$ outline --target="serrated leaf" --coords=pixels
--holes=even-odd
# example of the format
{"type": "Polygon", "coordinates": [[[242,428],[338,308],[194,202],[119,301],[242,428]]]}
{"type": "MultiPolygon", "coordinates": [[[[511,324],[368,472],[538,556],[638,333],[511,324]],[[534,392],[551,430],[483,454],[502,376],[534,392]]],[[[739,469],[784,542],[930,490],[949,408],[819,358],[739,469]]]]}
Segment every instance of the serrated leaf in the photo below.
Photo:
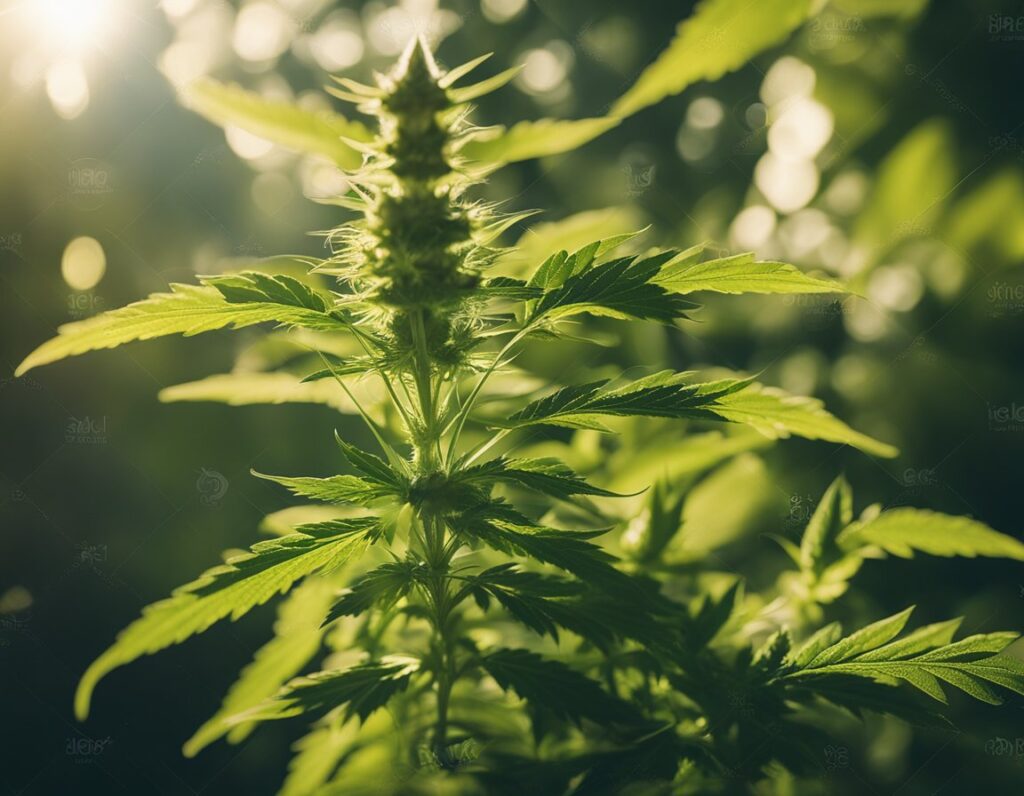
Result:
{"type": "Polygon", "coordinates": [[[537,302],[528,318],[528,323],[536,323],[541,320],[554,321],[582,313],[607,316],[623,319],[648,319],[666,322],[685,317],[688,310],[694,309],[697,305],[672,293],[653,282],[665,262],[674,255],[671,251],[645,258],[621,258],[596,266],[588,267],[597,252],[597,243],[565,260],[565,264],[547,268],[546,280],[553,283],[564,282],[560,287],[548,291],[537,302]],[[574,262],[577,256],[583,264],[574,262]]]}
{"type": "Polygon", "coordinates": [[[362,162],[362,155],[343,140],[370,141],[373,135],[360,123],[348,120],[336,113],[326,110],[309,110],[291,103],[268,99],[235,85],[231,85],[204,78],[185,87],[181,93],[185,105],[214,123],[223,126],[237,126],[252,134],[292,150],[326,157],[344,169],[358,169],[362,162]]]}
{"type": "Polygon", "coordinates": [[[300,715],[325,713],[345,705],[345,714],[350,717],[357,716],[363,721],[376,710],[382,707],[396,694],[404,690],[412,676],[420,669],[420,660],[411,657],[392,655],[375,662],[360,664],[344,670],[319,672],[292,680],[275,696],[256,707],[231,717],[230,722],[236,724],[258,721],[282,719],[300,715]]]}
{"type": "Polygon", "coordinates": [[[982,523],[967,517],[948,515],[928,510],[911,508],[899,508],[883,512],[873,519],[853,524],[839,535],[838,542],[843,549],[854,550],[869,545],[880,547],[888,553],[910,559],[915,550],[936,556],[993,557],[1024,560],[1024,544],[1014,538],[996,531],[982,523]]]}
{"type": "Polygon", "coordinates": [[[803,569],[812,572],[820,572],[831,557],[830,553],[837,536],[852,520],[853,514],[852,491],[847,481],[841,475],[829,486],[815,510],[802,536],[800,551],[800,564],[803,569]]]}
{"type": "Polygon", "coordinates": [[[808,276],[791,265],[779,262],[755,261],[754,253],[744,253],[699,263],[682,258],[678,261],[670,261],[652,281],[672,292],[683,294],[704,291],[732,294],[752,293],[767,294],[799,294],[833,292],[842,292],[846,289],[837,282],[808,276]]]}
{"type": "Polygon", "coordinates": [[[791,395],[779,389],[751,382],[745,389],[724,395],[707,408],[726,420],[749,425],[771,438],[785,438],[792,435],[850,445],[870,454],[891,459],[899,453],[897,449],[854,430],[825,410],[822,402],[814,398],[791,395]]]}
{"type": "Polygon", "coordinates": [[[460,152],[470,160],[490,164],[502,164],[549,156],[574,150],[619,124],[619,119],[607,117],[599,117],[577,120],[561,120],[545,119],[521,122],[508,129],[499,131],[492,136],[471,141],[460,152]]]}
{"type": "Polygon", "coordinates": [[[623,495],[589,484],[566,465],[554,458],[532,459],[511,459],[503,457],[460,471],[457,476],[460,481],[471,482],[477,481],[486,483],[501,482],[511,483],[534,490],[553,497],[564,499],[577,495],[613,497],[623,497],[623,495]]]}
{"type": "Polygon", "coordinates": [[[715,80],[727,73],[738,69],[759,53],[782,42],[805,21],[810,11],[810,0],[764,0],[752,4],[744,0],[704,0],[690,17],[679,23],[675,37],[665,51],[643,72],[638,80],[613,106],[612,115],[622,117],[630,115],[701,80],[715,80]]]}
{"type": "Polygon", "coordinates": [[[296,495],[330,503],[357,505],[368,505],[381,498],[398,495],[394,487],[352,475],[339,475],[321,478],[315,477],[294,477],[267,475],[252,471],[256,477],[282,485],[296,495]]]}
{"type": "Polygon", "coordinates": [[[595,681],[559,662],[546,659],[528,650],[501,648],[482,656],[481,665],[503,690],[515,692],[520,698],[561,718],[575,722],[585,718],[600,723],[628,723],[638,720],[638,714],[630,704],[608,694],[595,681]]]}
{"type": "Polygon", "coordinates": [[[357,722],[328,717],[325,721],[295,743],[292,750],[296,753],[289,764],[288,774],[278,796],[310,796],[329,780],[357,738],[360,727],[357,722]]]}
{"type": "Polygon", "coordinates": [[[909,607],[894,615],[867,625],[822,651],[806,665],[809,669],[842,662],[874,649],[890,641],[902,631],[914,608],[909,607]]]}
{"type": "Polygon", "coordinates": [[[816,631],[805,641],[787,656],[787,662],[796,667],[801,668],[806,666],[825,649],[835,644],[842,636],[842,628],[838,622],[833,622],[816,631]]]}
{"type": "Polygon", "coordinates": [[[361,576],[331,607],[323,621],[325,625],[341,617],[359,615],[375,606],[386,608],[405,596],[416,582],[423,579],[425,570],[423,565],[415,561],[396,561],[386,563],[361,576]]]}
{"type": "Polygon", "coordinates": [[[147,654],[151,654],[205,630],[217,621],[229,616],[234,620],[281,592],[306,575],[329,571],[360,555],[379,534],[379,521],[375,518],[356,518],[300,526],[297,533],[258,543],[250,548],[251,552],[229,559],[227,563],[208,570],[194,581],[177,589],[170,598],[148,606],[141,617],[122,631],[113,645],[92,663],[81,679],[75,697],[76,714],[81,720],[87,716],[92,691],[101,678],[114,669],[147,654]]]}
{"type": "Polygon", "coordinates": [[[408,484],[405,474],[397,472],[386,462],[379,457],[347,442],[335,430],[335,439],[344,457],[366,479],[397,492],[402,491],[408,484]]]}
{"type": "Polygon", "coordinates": [[[145,300],[80,321],[60,326],[58,336],[42,344],[23,361],[15,373],[20,376],[33,368],[90,351],[111,348],[130,342],[175,334],[189,336],[226,327],[239,328],[265,322],[270,322],[328,331],[340,331],[348,326],[323,311],[297,305],[262,301],[247,303],[233,303],[216,287],[172,284],[170,293],[153,294],[145,300]]]}
{"type": "Polygon", "coordinates": [[[973,636],[958,642],[949,643],[960,620],[954,620],[929,625],[898,640],[892,641],[903,630],[911,608],[856,632],[821,650],[812,658],[803,650],[786,660],[780,673],[784,682],[812,680],[811,689],[817,688],[835,678],[861,677],[883,682],[902,681],[910,684],[937,701],[946,703],[946,696],[939,682],[947,683],[982,701],[997,704],[1002,700],[987,684],[995,684],[1024,695],[1024,662],[1005,655],[996,655],[979,659],[977,656],[999,651],[1016,638],[1016,634],[998,633],[973,636]]]}
{"type": "Polygon", "coordinates": [[[217,713],[201,726],[184,745],[183,752],[186,757],[193,757],[211,743],[227,733],[229,743],[238,743],[251,733],[253,725],[228,725],[226,718],[256,705],[270,697],[289,679],[296,675],[320,648],[323,635],[320,624],[329,607],[335,587],[329,579],[311,578],[292,591],[280,606],[274,629],[275,636],[257,651],[251,663],[246,666],[230,689],[217,713]]]}
{"type": "Polygon", "coordinates": [[[746,381],[726,380],[704,384],[689,384],[692,373],[677,373],[663,371],[614,389],[604,389],[607,380],[562,388],[554,393],[531,403],[506,419],[491,421],[493,425],[505,428],[520,428],[541,424],[604,430],[604,426],[595,418],[602,416],[644,416],[674,418],[709,418],[708,410],[723,396],[746,385],[746,381]]]}

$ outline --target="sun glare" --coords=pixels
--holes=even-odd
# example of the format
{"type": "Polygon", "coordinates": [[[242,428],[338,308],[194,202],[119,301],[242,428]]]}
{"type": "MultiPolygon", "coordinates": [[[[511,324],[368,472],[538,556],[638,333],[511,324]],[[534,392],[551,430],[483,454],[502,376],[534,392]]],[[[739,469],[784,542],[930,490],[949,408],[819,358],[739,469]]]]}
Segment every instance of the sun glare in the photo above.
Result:
{"type": "Polygon", "coordinates": [[[34,0],[24,5],[36,38],[50,49],[65,54],[80,54],[99,45],[110,28],[111,18],[111,0],[34,0]]]}

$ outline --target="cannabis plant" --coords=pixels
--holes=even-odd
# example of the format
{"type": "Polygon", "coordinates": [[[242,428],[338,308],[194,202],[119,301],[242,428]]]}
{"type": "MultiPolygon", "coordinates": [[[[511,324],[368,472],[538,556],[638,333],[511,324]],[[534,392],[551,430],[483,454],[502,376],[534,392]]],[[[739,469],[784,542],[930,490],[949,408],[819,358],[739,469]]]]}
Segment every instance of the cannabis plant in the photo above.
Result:
{"type": "MultiPolygon", "coordinates": [[[[906,683],[941,707],[949,685],[985,702],[999,702],[999,688],[1024,693],[1024,663],[1000,653],[1016,635],[996,632],[955,640],[956,619],[904,632],[910,609],[845,635],[837,623],[823,623],[823,608],[841,596],[865,558],[911,554],[1024,556],[1024,545],[970,520],[914,511],[870,509],[854,520],[851,490],[841,478],[827,492],[798,545],[782,540],[794,566],[766,599],[745,597],[739,582],[704,588],[700,561],[673,567],[670,554],[692,478],[662,479],[642,497],[613,491],[607,464],[595,463],[588,479],[556,458],[528,455],[524,448],[543,428],[614,436],[642,417],[671,435],[722,423],[750,427],[767,438],[801,435],[892,457],[894,449],[848,427],[812,399],[788,395],[741,375],[665,371],[544,384],[514,364],[522,350],[560,340],[588,346],[586,315],[624,323],[686,324],[697,292],[810,293],[843,291],[842,285],[746,253],[709,259],[700,245],[683,250],[648,248],[635,234],[604,238],[571,252],[559,251],[517,276],[502,272],[501,232],[523,219],[475,198],[474,185],[509,160],[571,147],[617,120],[587,120],[588,134],[551,143],[551,124],[502,131],[472,125],[468,102],[508,82],[515,70],[469,85],[460,84],[483,58],[444,72],[421,41],[414,41],[391,72],[368,86],[342,78],[334,92],[376,121],[376,132],[337,116],[311,118],[232,88],[207,84],[191,96],[209,117],[241,123],[301,150],[334,153],[348,166],[351,191],[333,201],[356,216],[326,233],[327,257],[270,259],[254,269],[222,273],[66,327],[27,358],[20,371],[84,352],[166,335],[268,324],[291,345],[291,360],[264,379],[186,384],[170,397],[230,401],[319,400],[359,414],[378,446],[369,452],[336,432],[339,473],[326,476],[256,474],[315,504],[276,516],[268,527],[278,534],[212,568],[144,611],[84,673],[74,709],[85,720],[96,684],[114,669],[179,642],[287,592],[271,641],[256,653],[216,713],[184,746],[189,756],[221,738],[238,744],[263,722],[294,718],[309,723],[282,793],[646,793],[736,791],[783,767],[796,775],[816,774],[813,754],[835,709],[880,711],[921,723],[941,721],[941,713],[909,694],[906,683]]],[[[738,451],[724,436],[712,436],[705,469],[738,451]]]]}

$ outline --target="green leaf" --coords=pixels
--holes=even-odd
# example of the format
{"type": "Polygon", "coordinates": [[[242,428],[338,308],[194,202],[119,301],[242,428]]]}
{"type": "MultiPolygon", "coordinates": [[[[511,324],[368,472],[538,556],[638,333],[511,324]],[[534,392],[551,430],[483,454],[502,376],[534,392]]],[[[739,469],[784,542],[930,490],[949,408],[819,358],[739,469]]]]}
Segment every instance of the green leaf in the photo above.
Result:
{"type": "Polygon", "coordinates": [[[360,726],[357,722],[339,720],[329,716],[325,721],[294,744],[293,749],[296,753],[290,762],[288,774],[278,796],[310,796],[329,780],[357,739],[360,726]]]}
{"type": "MultiPolygon", "coordinates": [[[[159,398],[162,402],[215,402],[235,406],[262,404],[307,403],[325,405],[345,414],[358,414],[355,403],[335,381],[305,382],[292,374],[284,372],[234,372],[214,375],[198,380],[168,387],[160,391],[159,398]]],[[[368,382],[355,382],[349,388],[364,406],[381,400],[380,390],[368,382]]]]}
{"type": "Polygon", "coordinates": [[[228,725],[226,718],[256,705],[273,695],[289,678],[296,675],[319,650],[323,635],[319,622],[326,613],[333,595],[334,587],[330,580],[316,577],[306,580],[282,602],[274,628],[275,637],[257,651],[251,663],[243,669],[238,679],[230,689],[217,713],[200,727],[184,745],[183,752],[186,757],[193,757],[206,746],[226,734],[230,743],[239,743],[254,729],[252,724],[228,725]]]}
{"type": "Polygon", "coordinates": [[[523,66],[519,65],[508,69],[478,83],[463,87],[449,90],[449,96],[453,103],[459,104],[471,101],[501,88],[517,76],[522,70],[523,66]]]}
{"type": "Polygon", "coordinates": [[[542,319],[550,321],[558,320],[582,313],[625,319],[650,319],[667,323],[675,319],[687,317],[685,313],[698,305],[671,293],[653,282],[662,267],[675,253],[669,251],[645,258],[621,258],[596,266],[588,267],[597,252],[597,243],[566,259],[564,265],[556,258],[551,266],[545,262],[534,279],[541,278],[551,284],[565,283],[556,289],[550,290],[537,302],[528,318],[528,323],[536,323],[542,319]],[[576,264],[576,258],[584,259],[582,264],[576,264]]]}
{"type": "Polygon", "coordinates": [[[505,428],[521,428],[542,424],[576,428],[607,429],[595,419],[600,416],[645,416],[675,418],[709,418],[708,412],[721,397],[744,386],[746,382],[730,380],[705,384],[687,384],[693,373],[677,373],[663,371],[614,389],[603,389],[607,380],[562,388],[554,393],[531,403],[506,419],[491,421],[492,425],[505,428]]]}
{"type": "Polygon", "coordinates": [[[114,669],[147,654],[151,654],[205,630],[217,621],[229,616],[234,620],[288,588],[296,581],[315,572],[327,572],[339,567],[351,558],[359,556],[381,532],[377,518],[355,518],[300,526],[294,534],[258,543],[250,548],[251,552],[233,557],[227,563],[208,570],[196,580],[177,589],[170,598],[148,606],[141,617],[122,631],[113,645],[92,663],[81,679],[75,697],[76,716],[84,720],[88,714],[92,691],[101,678],[114,669]]]}
{"type": "Polygon", "coordinates": [[[351,589],[340,597],[330,609],[323,621],[325,625],[341,617],[359,615],[375,606],[387,608],[406,595],[416,582],[424,580],[425,568],[420,562],[408,560],[385,563],[363,575],[353,583],[351,589]]]}
{"type": "Polygon", "coordinates": [[[399,494],[392,487],[352,475],[339,475],[322,478],[314,477],[294,477],[267,475],[252,471],[256,477],[280,484],[296,495],[326,502],[339,504],[368,505],[381,498],[399,494]]]}
{"type": "Polygon", "coordinates": [[[376,662],[360,664],[347,669],[322,671],[292,680],[274,697],[249,710],[235,715],[229,721],[234,724],[282,719],[300,715],[325,713],[344,705],[346,717],[357,716],[363,721],[376,710],[384,706],[392,697],[406,688],[412,676],[419,671],[420,661],[415,658],[397,655],[389,655],[376,662]]]}
{"type": "Polygon", "coordinates": [[[556,221],[535,224],[520,236],[513,247],[503,254],[500,261],[502,265],[511,267],[516,274],[527,272],[560,250],[574,251],[599,238],[603,238],[622,243],[640,234],[637,230],[642,226],[643,222],[636,210],[626,207],[613,207],[578,213],[556,221]]]}
{"type": "Polygon", "coordinates": [[[901,612],[870,624],[837,642],[821,652],[808,663],[807,669],[845,661],[885,644],[898,635],[903,630],[914,608],[910,607],[901,612]]]}
{"type": "Polygon", "coordinates": [[[883,512],[873,519],[853,524],[839,535],[838,542],[844,550],[855,550],[865,546],[876,546],[893,555],[906,558],[912,557],[915,550],[936,556],[994,557],[1024,560],[1024,544],[1012,537],[998,532],[979,522],[967,517],[949,515],[922,509],[900,508],[883,512]]]}
{"type": "Polygon", "coordinates": [[[214,123],[223,126],[237,126],[252,134],[293,150],[308,154],[324,156],[342,168],[352,170],[360,167],[364,156],[342,140],[369,141],[373,136],[361,123],[348,120],[336,113],[326,110],[308,110],[295,104],[268,99],[235,85],[224,84],[210,79],[203,79],[183,88],[182,97],[185,105],[214,123]]]}
{"type": "Polygon", "coordinates": [[[754,253],[746,253],[699,263],[684,254],[666,264],[652,282],[674,293],[686,294],[699,291],[708,291],[730,294],[754,293],[767,294],[796,294],[834,292],[841,292],[846,289],[837,282],[808,276],[789,264],[767,261],[755,261],[754,253]]]}
{"type": "Polygon", "coordinates": [[[853,512],[852,491],[847,481],[841,475],[829,486],[810,519],[802,537],[800,551],[800,564],[802,569],[813,572],[819,572],[833,557],[831,550],[839,533],[852,521],[853,512]]]}
{"type": "Polygon", "coordinates": [[[744,389],[721,395],[708,409],[726,420],[749,425],[771,438],[786,438],[793,434],[809,439],[819,439],[852,446],[873,455],[890,458],[899,454],[896,448],[855,431],[826,411],[819,400],[808,397],[790,395],[779,389],[752,383],[744,389]]]}
{"type": "Polygon", "coordinates": [[[508,129],[489,135],[483,135],[469,142],[459,152],[470,160],[490,164],[501,164],[545,157],[574,150],[619,124],[619,118],[599,117],[576,120],[559,120],[545,119],[521,122],[508,129]]]}
{"type": "Polygon", "coordinates": [[[239,328],[265,322],[272,322],[328,331],[339,331],[348,327],[322,310],[314,309],[291,302],[259,301],[251,303],[233,303],[217,287],[173,284],[170,293],[153,294],[145,300],[80,321],[59,327],[58,336],[41,345],[26,358],[17,369],[16,375],[21,375],[33,368],[90,351],[111,348],[130,342],[175,334],[189,336],[226,327],[239,328]]]}
{"type": "Polygon", "coordinates": [[[504,691],[512,691],[535,707],[551,712],[557,717],[575,722],[585,718],[600,723],[630,723],[638,720],[638,714],[631,705],[608,694],[594,681],[562,663],[544,658],[528,650],[501,648],[482,656],[481,664],[504,691]]]}
{"type": "Polygon", "coordinates": [[[503,457],[472,467],[457,474],[458,480],[471,483],[477,481],[488,483],[499,482],[510,483],[531,489],[556,498],[565,499],[575,495],[583,495],[613,497],[623,497],[623,495],[591,485],[560,461],[554,458],[532,459],[510,459],[503,457]]]}
{"type": "Polygon", "coordinates": [[[761,0],[753,4],[747,0],[704,0],[691,17],[679,23],[675,37],[668,47],[612,108],[612,116],[625,117],[670,95],[676,94],[700,80],[714,80],[741,67],[759,53],[782,42],[805,21],[810,13],[810,0],[761,0]]]}
{"type": "Polygon", "coordinates": [[[366,479],[396,492],[400,492],[409,485],[404,473],[396,472],[389,464],[379,457],[363,450],[347,442],[335,430],[335,440],[347,461],[366,479]]]}
{"type": "MultiPolygon", "coordinates": [[[[1024,695],[1024,662],[1003,654],[978,659],[978,656],[1000,651],[1018,636],[1012,633],[985,634],[950,643],[959,623],[957,619],[930,625],[894,641],[903,629],[912,608],[903,612],[874,623],[818,651],[811,658],[804,648],[785,660],[780,673],[782,682],[810,681],[810,688],[851,677],[867,678],[882,682],[901,681],[908,683],[935,700],[945,703],[946,697],[941,682],[951,685],[984,702],[999,704],[1001,700],[989,685],[994,684],[1024,695]]],[[[813,644],[815,650],[822,646],[820,639],[813,644]]]]}

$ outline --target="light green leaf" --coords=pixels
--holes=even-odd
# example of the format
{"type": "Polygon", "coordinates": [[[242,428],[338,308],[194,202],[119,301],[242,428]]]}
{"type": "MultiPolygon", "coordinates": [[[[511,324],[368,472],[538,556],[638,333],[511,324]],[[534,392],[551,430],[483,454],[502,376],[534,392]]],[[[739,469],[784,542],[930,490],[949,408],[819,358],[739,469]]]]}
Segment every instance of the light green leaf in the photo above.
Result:
{"type": "Polygon", "coordinates": [[[328,717],[323,724],[317,726],[294,745],[293,749],[296,753],[289,765],[289,772],[278,796],[310,796],[328,781],[359,736],[361,725],[357,722],[332,717],[328,717]]]}
{"type": "Polygon", "coordinates": [[[576,120],[561,120],[545,119],[521,122],[490,137],[481,137],[469,142],[459,152],[470,160],[490,164],[501,164],[539,158],[574,150],[619,124],[620,120],[615,118],[599,117],[576,120]]]}
{"type": "Polygon", "coordinates": [[[306,580],[292,592],[280,606],[274,629],[275,636],[257,651],[251,663],[245,667],[229,691],[217,713],[200,727],[184,745],[183,752],[186,757],[193,757],[206,746],[226,734],[230,743],[238,743],[248,736],[255,725],[250,724],[228,725],[226,718],[256,705],[273,695],[289,679],[295,676],[320,648],[323,632],[320,627],[335,592],[335,585],[328,579],[314,577],[306,580]]]}
{"type": "Polygon", "coordinates": [[[853,513],[852,492],[847,481],[841,476],[834,480],[825,493],[815,510],[802,536],[800,552],[800,564],[803,569],[818,573],[831,556],[828,555],[830,547],[834,546],[837,535],[851,522],[853,513]]]}
{"type": "Polygon", "coordinates": [[[628,116],[671,95],[677,94],[699,80],[714,80],[741,67],[761,52],[782,42],[805,21],[810,12],[811,0],[704,0],[690,17],[679,23],[675,37],[654,63],[645,70],[637,81],[613,106],[611,115],[621,117],[628,116]]]}
{"type": "Polygon", "coordinates": [[[852,446],[876,456],[891,458],[899,454],[897,449],[854,430],[825,410],[823,404],[815,398],[791,395],[779,389],[752,383],[744,389],[719,397],[708,409],[726,420],[749,425],[771,438],[784,438],[795,435],[810,439],[819,439],[852,446]]]}
{"type": "Polygon", "coordinates": [[[239,328],[265,322],[302,326],[311,329],[340,331],[348,327],[323,311],[293,304],[258,301],[247,303],[232,303],[216,287],[173,284],[170,293],[153,294],[145,300],[80,321],[65,325],[58,329],[58,336],[41,345],[26,358],[17,369],[16,375],[21,375],[33,368],[90,351],[111,348],[130,342],[175,334],[189,336],[226,327],[239,328]]]}
{"type": "Polygon", "coordinates": [[[344,142],[343,138],[364,142],[372,139],[372,135],[361,123],[348,120],[336,113],[326,110],[310,110],[291,103],[268,99],[235,85],[229,85],[206,78],[186,86],[181,93],[185,105],[214,123],[223,126],[237,126],[252,134],[292,150],[326,157],[342,168],[352,170],[360,167],[363,155],[344,142]]]}
{"type": "Polygon", "coordinates": [[[753,293],[768,294],[798,294],[832,292],[841,292],[846,289],[837,282],[808,276],[791,265],[779,262],[755,261],[754,253],[745,253],[700,263],[689,261],[685,256],[666,263],[659,274],[652,281],[670,291],[683,294],[700,291],[708,291],[731,294],[753,293]]]}
{"type": "Polygon", "coordinates": [[[227,563],[208,570],[196,580],[177,589],[170,598],[148,606],[141,617],[122,631],[113,645],[91,664],[79,683],[75,698],[75,715],[84,720],[88,714],[92,691],[101,678],[114,669],[147,654],[151,654],[205,630],[217,621],[229,616],[233,621],[292,585],[296,580],[318,571],[330,571],[361,554],[380,533],[379,522],[374,518],[357,518],[301,526],[295,534],[258,543],[250,548],[251,552],[231,558],[227,563]]]}
{"type": "Polygon", "coordinates": [[[906,239],[931,233],[957,180],[957,169],[952,157],[958,148],[949,124],[946,120],[932,119],[917,126],[895,146],[882,162],[864,209],[858,217],[853,234],[854,243],[864,251],[866,268],[876,264],[884,254],[906,239]]]}
{"type": "MultiPolygon", "coordinates": [[[[357,414],[358,410],[349,395],[333,380],[322,380],[307,382],[292,374],[284,372],[235,372],[214,375],[195,381],[164,388],[159,394],[159,399],[164,402],[198,402],[205,401],[223,403],[233,406],[261,404],[305,403],[326,405],[346,414],[357,414]]],[[[379,385],[368,380],[347,382],[349,388],[364,408],[371,407],[384,397],[379,385]]]]}
{"type": "Polygon", "coordinates": [[[392,486],[351,475],[337,475],[323,478],[313,477],[294,477],[267,475],[252,471],[256,477],[277,483],[287,488],[295,495],[331,503],[361,505],[367,505],[381,498],[398,494],[392,486]]]}
{"type": "Polygon", "coordinates": [[[936,556],[992,557],[1024,560],[1024,544],[1012,537],[995,531],[982,523],[967,517],[948,515],[923,509],[899,508],[883,512],[874,519],[853,524],[839,535],[838,542],[843,549],[853,550],[870,545],[879,547],[893,555],[911,559],[915,550],[936,556]]]}
{"type": "Polygon", "coordinates": [[[491,482],[501,481],[516,484],[554,497],[563,499],[576,495],[585,495],[611,497],[622,497],[623,495],[591,485],[560,461],[554,458],[532,459],[507,459],[503,457],[470,468],[459,473],[457,477],[459,481],[468,482],[480,481],[491,482]]]}
{"type": "Polygon", "coordinates": [[[862,653],[867,652],[887,643],[901,632],[909,619],[914,607],[908,607],[904,611],[868,625],[834,644],[821,652],[807,664],[808,669],[846,661],[862,653]]]}

